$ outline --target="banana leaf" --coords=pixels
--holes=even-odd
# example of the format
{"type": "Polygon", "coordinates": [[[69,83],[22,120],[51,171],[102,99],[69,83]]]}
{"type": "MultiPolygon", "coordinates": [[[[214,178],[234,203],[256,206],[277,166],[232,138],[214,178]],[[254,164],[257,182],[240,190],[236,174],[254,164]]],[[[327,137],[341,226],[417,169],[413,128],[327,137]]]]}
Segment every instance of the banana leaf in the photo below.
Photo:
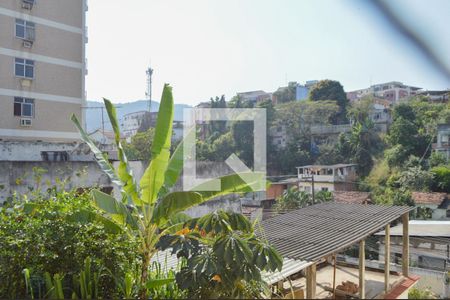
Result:
{"type": "Polygon", "coordinates": [[[128,203],[136,205],[141,205],[141,201],[139,197],[138,189],[136,184],[130,167],[126,156],[121,143],[120,136],[120,130],[117,117],[116,110],[114,106],[109,100],[104,98],[104,102],[106,110],[108,114],[114,133],[114,138],[118,153],[119,162],[119,166],[117,170],[118,177],[123,183],[123,189],[128,198],[128,203]]]}
{"type": "Polygon", "coordinates": [[[172,92],[172,88],[167,84],[165,84],[157,119],[154,139],[152,144],[151,153],[152,159],[141,180],[140,185],[142,193],[142,201],[147,204],[153,204],[156,200],[159,192],[164,183],[165,175],[167,169],[170,156],[170,149],[172,133],[173,114],[174,106],[172,92]]]}
{"type": "Polygon", "coordinates": [[[71,119],[77,128],[83,141],[89,146],[94,155],[97,162],[101,169],[110,179],[113,183],[122,188],[122,183],[119,178],[118,178],[114,169],[102,151],[100,151],[93,141],[83,129],[80,124],[78,120],[74,114],[72,114],[71,119]]]}
{"type": "Polygon", "coordinates": [[[174,192],[167,195],[163,198],[159,200],[153,212],[153,221],[159,225],[164,224],[170,220],[172,216],[191,207],[199,204],[204,202],[203,198],[200,193],[194,192],[174,192]]]}
{"type": "Polygon", "coordinates": [[[118,201],[113,197],[109,195],[98,190],[93,189],[91,193],[93,200],[93,204],[98,208],[106,212],[112,219],[118,223],[125,224],[129,225],[131,228],[136,229],[138,227],[136,218],[132,214],[130,211],[122,202],[118,201]]]}

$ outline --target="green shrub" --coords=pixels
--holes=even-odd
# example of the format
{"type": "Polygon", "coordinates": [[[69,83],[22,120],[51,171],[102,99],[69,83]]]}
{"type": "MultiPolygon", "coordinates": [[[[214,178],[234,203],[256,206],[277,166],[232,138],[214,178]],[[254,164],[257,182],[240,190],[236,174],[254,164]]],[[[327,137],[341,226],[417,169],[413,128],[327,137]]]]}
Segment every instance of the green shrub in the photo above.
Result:
{"type": "Polygon", "coordinates": [[[424,289],[424,290],[417,288],[413,287],[408,293],[408,299],[437,299],[436,295],[435,295],[428,289],[424,289]]]}
{"type": "MultiPolygon", "coordinates": [[[[22,272],[26,267],[34,277],[42,279],[45,272],[52,274],[63,274],[69,282],[74,274],[78,274],[83,269],[85,258],[90,257],[96,265],[104,267],[116,276],[122,276],[126,271],[134,268],[138,260],[135,249],[139,246],[134,238],[124,233],[117,234],[112,233],[100,223],[94,221],[82,223],[68,221],[70,217],[82,210],[95,211],[90,204],[89,195],[72,192],[59,192],[39,197],[31,202],[11,204],[1,209],[0,214],[0,298],[22,298],[26,295],[25,282],[22,272]]],[[[112,297],[116,291],[113,276],[102,276],[100,282],[100,295],[104,297],[112,297]]]]}
{"type": "Polygon", "coordinates": [[[434,174],[433,186],[432,187],[433,191],[450,192],[450,167],[448,166],[439,166],[431,169],[431,173],[434,174]]]}

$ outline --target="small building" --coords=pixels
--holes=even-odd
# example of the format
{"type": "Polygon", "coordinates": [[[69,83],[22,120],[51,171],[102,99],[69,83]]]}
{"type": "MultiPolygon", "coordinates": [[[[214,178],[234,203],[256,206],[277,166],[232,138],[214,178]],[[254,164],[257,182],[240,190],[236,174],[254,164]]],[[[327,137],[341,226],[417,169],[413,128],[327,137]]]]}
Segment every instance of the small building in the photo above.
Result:
{"type": "Polygon", "coordinates": [[[138,131],[141,126],[145,121],[145,119],[150,117],[150,122],[149,127],[153,126],[156,124],[157,112],[153,112],[149,113],[148,111],[139,111],[135,112],[129,113],[123,116],[123,119],[121,125],[122,132],[125,137],[128,138],[135,135],[138,131]]]}
{"type": "Polygon", "coordinates": [[[450,124],[438,124],[437,132],[437,143],[433,145],[433,150],[436,152],[441,153],[446,157],[448,162],[450,159],[450,124]]]}
{"type": "Polygon", "coordinates": [[[379,131],[386,133],[392,121],[391,115],[389,109],[383,105],[378,103],[374,103],[372,109],[369,114],[369,118],[372,120],[375,125],[375,128],[379,131]]]}
{"type": "Polygon", "coordinates": [[[237,95],[242,101],[246,102],[250,102],[254,104],[262,102],[268,100],[272,100],[272,94],[266,92],[262,90],[259,90],[255,91],[243,92],[237,93],[237,95]]]}
{"type": "Polygon", "coordinates": [[[96,142],[100,150],[105,151],[109,151],[116,150],[114,134],[114,132],[100,129],[98,129],[88,134],[90,135],[89,136],[92,140],[96,142]]]}
{"type": "Polygon", "coordinates": [[[316,191],[351,191],[356,190],[356,181],[357,177],[356,168],[357,164],[336,164],[334,165],[310,165],[299,167],[297,167],[298,177],[299,182],[298,184],[299,190],[305,191],[312,194],[312,190],[316,191]]]}
{"type": "Polygon", "coordinates": [[[449,195],[445,193],[431,192],[412,192],[412,198],[416,206],[419,213],[421,212],[421,215],[429,215],[430,218],[434,220],[450,220],[450,202],[449,195]]]}
{"type": "Polygon", "coordinates": [[[429,100],[428,101],[436,103],[441,103],[448,102],[450,93],[450,90],[428,90],[424,91],[421,91],[417,94],[425,97],[429,100]]]}
{"type": "Polygon", "coordinates": [[[269,131],[270,137],[272,141],[272,145],[278,149],[283,149],[287,146],[288,138],[287,133],[286,126],[285,126],[281,124],[280,125],[274,126],[269,129],[269,131]]]}
{"type": "Polygon", "coordinates": [[[297,83],[296,88],[296,100],[298,101],[307,100],[309,96],[309,93],[311,89],[314,85],[318,83],[318,80],[307,80],[304,85],[297,83]]]}
{"type": "MultiPolygon", "coordinates": [[[[428,288],[433,292],[443,298],[448,298],[450,295],[450,287],[446,282],[446,274],[450,269],[450,221],[422,220],[411,220],[409,223],[409,235],[410,263],[414,268],[414,272],[420,273],[421,279],[416,287],[420,288],[428,288]]],[[[395,262],[401,259],[403,244],[403,228],[401,224],[390,228],[390,259],[395,262]]],[[[379,239],[379,260],[385,259],[385,230],[375,234],[379,239]]]]}
{"type": "Polygon", "coordinates": [[[347,93],[347,98],[351,101],[357,101],[366,96],[373,96],[387,100],[392,104],[398,103],[400,100],[405,99],[411,96],[417,95],[419,93],[420,87],[410,86],[404,84],[401,82],[394,81],[378,84],[373,85],[368,88],[352,91],[347,93]]]}

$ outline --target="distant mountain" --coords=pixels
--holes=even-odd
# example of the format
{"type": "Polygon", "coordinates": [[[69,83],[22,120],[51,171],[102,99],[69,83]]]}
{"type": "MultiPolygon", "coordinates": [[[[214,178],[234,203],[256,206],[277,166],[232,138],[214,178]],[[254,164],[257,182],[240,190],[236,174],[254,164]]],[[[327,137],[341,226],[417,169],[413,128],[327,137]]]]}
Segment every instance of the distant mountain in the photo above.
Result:
{"type": "MultiPolygon", "coordinates": [[[[104,107],[104,103],[93,101],[87,101],[86,115],[87,131],[90,132],[102,127],[102,109],[99,107],[104,107]]],[[[134,102],[116,104],[117,115],[119,119],[119,125],[124,115],[130,113],[144,110],[148,110],[148,100],[139,100],[134,102]]],[[[183,118],[183,108],[190,108],[191,106],[184,104],[175,104],[174,120],[181,121],[183,118]]],[[[112,129],[107,115],[106,110],[103,109],[103,116],[105,124],[105,129],[112,129]]],[[[159,107],[159,102],[152,101],[151,111],[154,112],[158,111],[159,107]]]]}

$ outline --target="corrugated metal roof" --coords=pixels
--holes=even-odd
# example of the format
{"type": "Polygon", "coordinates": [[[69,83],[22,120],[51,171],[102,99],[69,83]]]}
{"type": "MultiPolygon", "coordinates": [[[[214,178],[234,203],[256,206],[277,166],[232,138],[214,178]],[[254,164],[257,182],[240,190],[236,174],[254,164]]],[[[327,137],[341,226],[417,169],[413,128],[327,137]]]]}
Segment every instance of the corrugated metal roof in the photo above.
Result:
{"type": "MultiPolygon", "coordinates": [[[[263,272],[262,275],[263,279],[270,285],[286,279],[288,277],[304,269],[314,263],[301,260],[297,260],[288,258],[283,258],[283,266],[281,272],[263,272]]],[[[151,260],[151,263],[155,262],[159,262],[162,268],[167,270],[171,269],[175,271],[178,270],[179,264],[179,260],[176,256],[171,254],[172,249],[168,249],[164,251],[160,251],[155,254],[151,260]]]]}
{"type": "Polygon", "coordinates": [[[179,260],[176,256],[171,254],[172,249],[168,249],[166,250],[157,252],[151,259],[151,263],[156,262],[158,262],[164,270],[165,269],[169,270],[171,269],[175,271],[178,269],[179,260]]]}
{"type": "Polygon", "coordinates": [[[277,283],[277,282],[286,280],[290,276],[300,271],[314,263],[310,262],[301,260],[297,260],[288,258],[283,258],[283,266],[281,272],[275,272],[271,273],[263,272],[262,275],[263,280],[269,285],[277,283]]]}
{"type": "Polygon", "coordinates": [[[280,253],[283,257],[300,260],[315,261],[340,251],[378,231],[388,224],[415,208],[406,206],[387,206],[337,203],[323,203],[300,209],[262,221],[264,233],[259,233],[266,237],[280,253]]]}

